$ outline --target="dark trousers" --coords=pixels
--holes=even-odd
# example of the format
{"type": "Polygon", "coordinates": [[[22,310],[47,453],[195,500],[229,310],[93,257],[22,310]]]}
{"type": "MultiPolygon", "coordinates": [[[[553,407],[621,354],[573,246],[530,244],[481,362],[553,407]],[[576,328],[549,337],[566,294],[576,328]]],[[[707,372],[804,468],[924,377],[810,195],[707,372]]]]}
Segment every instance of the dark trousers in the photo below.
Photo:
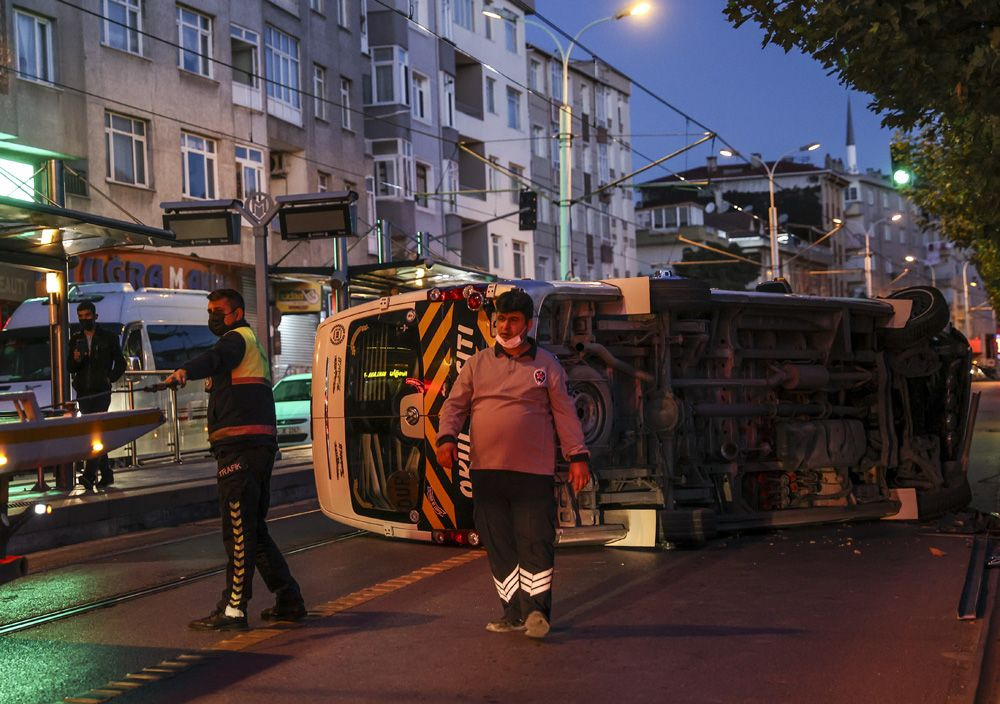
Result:
{"type": "MultiPolygon", "coordinates": [[[[101,481],[110,484],[113,480],[113,474],[107,453],[95,458],[88,459],[85,464],[81,479],[93,485],[97,480],[98,470],[100,470],[101,481]]],[[[108,394],[78,401],[80,411],[84,414],[106,412],[110,406],[111,396],[110,391],[108,394]]],[[[79,394],[81,395],[100,392],[88,392],[79,394]]]]}
{"type": "Polygon", "coordinates": [[[519,621],[535,610],[541,611],[548,619],[551,613],[551,585],[553,574],[556,513],[553,476],[494,470],[473,470],[471,474],[473,485],[475,526],[485,546],[494,582],[502,604],[504,618],[513,622],[519,621]]]}
{"type": "Polygon", "coordinates": [[[259,570],[269,590],[276,595],[276,604],[284,606],[298,605],[302,599],[299,585],[291,575],[288,565],[268,531],[266,519],[270,501],[270,483],[276,450],[265,445],[245,448],[220,450],[216,454],[218,465],[218,481],[223,541],[227,555],[226,587],[216,609],[221,612],[228,606],[247,612],[247,605],[252,596],[252,585],[255,569],[259,570]]]}

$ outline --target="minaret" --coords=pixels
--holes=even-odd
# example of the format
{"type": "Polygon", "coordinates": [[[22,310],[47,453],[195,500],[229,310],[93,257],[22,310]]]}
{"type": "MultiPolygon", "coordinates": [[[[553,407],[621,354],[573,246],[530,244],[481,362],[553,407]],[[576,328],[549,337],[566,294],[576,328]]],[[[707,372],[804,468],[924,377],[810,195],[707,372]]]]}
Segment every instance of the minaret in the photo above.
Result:
{"type": "Polygon", "coordinates": [[[853,174],[858,174],[857,155],[851,110],[850,98],[848,95],[847,108],[847,123],[846,146],[847,168],[848,173],[853,174]]]}

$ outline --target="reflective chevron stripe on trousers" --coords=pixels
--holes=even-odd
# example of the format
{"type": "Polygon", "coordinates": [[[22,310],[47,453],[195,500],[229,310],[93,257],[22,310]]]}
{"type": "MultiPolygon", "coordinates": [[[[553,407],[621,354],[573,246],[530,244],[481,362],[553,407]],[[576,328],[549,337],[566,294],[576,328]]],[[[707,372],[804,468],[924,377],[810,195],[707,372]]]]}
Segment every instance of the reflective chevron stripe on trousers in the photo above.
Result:
{"type": "Polygon", "coordinates": [[[505,620],[521,621],[533,610],[541,611],[549,620],[551,612],[556,511],[553,476],[501,470],[472,470],[475,525],[486,549],[495,587],[500,598],[505,620]]]}
{"type": "Polygon", "coordinates": [[[268,446],[252,446],[240,449],[228,449],[217,454],[219,495],[223,540],[227,555],[226,587],[216,609],[223,612],[227,606],[247,613],[247,605],[252,595],[253,574],[258,570],[270,591],[276,594],[277,604],[297,604],[302,601],[299,586],[290,573],[287,563],[267,530],[266,518],[270,501],[270,483],[276,450],[268,446]]]}

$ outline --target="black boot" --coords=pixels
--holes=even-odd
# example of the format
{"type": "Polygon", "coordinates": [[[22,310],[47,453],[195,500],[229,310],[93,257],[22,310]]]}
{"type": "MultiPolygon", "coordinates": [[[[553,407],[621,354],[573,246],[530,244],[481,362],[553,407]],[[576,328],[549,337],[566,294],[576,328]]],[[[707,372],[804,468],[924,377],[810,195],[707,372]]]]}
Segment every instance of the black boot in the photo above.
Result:
{"type": "Polygon", "coordinates": [[[189,622],[189,628],[193,630],[204,631],[215,631],[248,630],[248,624],[246,616],[232,617],[226,616],[224,612],[217,611],[205,617],[189,622]]]}

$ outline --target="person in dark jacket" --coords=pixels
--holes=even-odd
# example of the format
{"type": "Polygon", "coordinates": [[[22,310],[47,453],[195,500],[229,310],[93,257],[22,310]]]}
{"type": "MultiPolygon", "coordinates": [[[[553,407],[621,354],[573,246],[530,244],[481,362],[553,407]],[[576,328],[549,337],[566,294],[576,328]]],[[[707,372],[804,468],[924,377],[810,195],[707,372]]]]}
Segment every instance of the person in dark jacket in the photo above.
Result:
{"type": "MultiPolygon", "coordinates": [[[[72,384],[77,396],[80,412],[86,414],[107,411],[110,405],[112,384],[124,374],[126,364],[118,338],[112,333],[98,328],[96,308],[92,302],[84,301],[77,306],[79,329],[71,335],[69,343],[68,369],[72,377],[72,384]]],[[[107,453],[87,461],[79,482],[89,491],[93,491],[95,487],[107,487],[114,483],[113,473],[107,453]],[[100,468],[100,481],[96,480],[100,468]]]]}
{"type": "Polygon", "coordinates": [[[269,362],[252,329],[245,320],[245,305],[240,293],[232,289],[217,289],[208,295],[209,329],[220,338],[213,348],[189,361],[166,378],[165,383],[184,386],[188,380],[206,379],[209,392],[208,420],[209,442],[218,467],[217,475],[224,544],[227,554],[226,587],[214,611],[206,617],[194,620],[188,625],[195,630],[242,630],[248,628],[247,611],[255,569],[259,569],[267,587],[276,597],[275,605],[263,610],[261,618],[270,621],[303,619],[307,614],[300,589],[279,549],[269,534],[266,522],[270,499],[270,481],[277,447],[275,410],[269,362]]]}

